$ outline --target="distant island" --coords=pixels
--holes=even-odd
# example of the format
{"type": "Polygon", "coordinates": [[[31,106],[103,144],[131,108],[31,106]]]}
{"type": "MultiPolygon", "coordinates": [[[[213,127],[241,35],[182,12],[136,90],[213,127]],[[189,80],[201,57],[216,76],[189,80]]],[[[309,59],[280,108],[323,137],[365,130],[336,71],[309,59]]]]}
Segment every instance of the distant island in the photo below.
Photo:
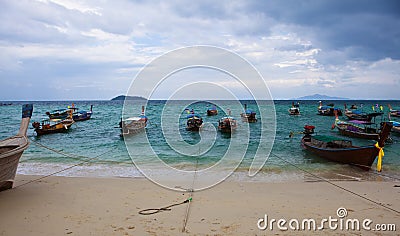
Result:
{"type": "Polygon", "coordinates": [[[325,95],[317,94],[313,94],[315,95],[311,95],[300,97],[294,100],[349,100],[349,98],[333,97],[325,95]]]}
{"type": "Polygon", "coordinates": [[[116,97],[115,97],[111,99],[112,101],[121,100],[143,100],[143,101],[147,100],[146,98],[139,96],[129,96],[121,95],[116,97]]]}

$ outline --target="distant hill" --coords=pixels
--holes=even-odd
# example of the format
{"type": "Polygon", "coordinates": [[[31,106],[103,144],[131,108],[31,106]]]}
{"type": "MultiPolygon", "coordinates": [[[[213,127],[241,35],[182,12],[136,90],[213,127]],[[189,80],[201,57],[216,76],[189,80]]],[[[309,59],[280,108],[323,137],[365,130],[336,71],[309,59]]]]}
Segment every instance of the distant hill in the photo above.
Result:
{"type": "Polygon", "coordinates": [[[129,96],[122,95],[115,97],[111,99],[112,101],[119,100],[126,100],[124,99],[129,100],[147,100],[147,99],[140,96],[129,96]]]}
{"type": "Polygon", "coordinates": [[[315,95],[310,95],[297,98],[297,100],[349,100],[348,98],[334,97],[329,96],[325,95],[317,94],[313,94],[315,95]]]}

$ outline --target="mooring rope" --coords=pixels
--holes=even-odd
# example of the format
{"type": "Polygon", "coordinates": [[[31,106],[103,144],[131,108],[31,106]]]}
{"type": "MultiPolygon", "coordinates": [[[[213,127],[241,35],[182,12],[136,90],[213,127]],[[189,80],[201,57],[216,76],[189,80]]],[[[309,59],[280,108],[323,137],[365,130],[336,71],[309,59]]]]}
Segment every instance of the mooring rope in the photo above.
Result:
{"type": "MultiPolygon", "coordinates": [[[[58,154],[74,159],[80,160],[84,159],[88,159],[92,157],[90,157],[79,155],[63,152],[61,151],[50,147],[42,144],[32,139],[30,139],[31,142],[38,146],[51,151],[58,154]]],[[[125,164],[130,164],[132,163],[132,159],[129,159],[129,163],[128,162],[112,160],[102,160],[98,162],[105,163],[115,163],[119,164],[123,163],[125,164]]]]}
{"type": "MultiPolygon", "coordinates": [[[[194,184],[197,176],[198,166],[198,157],[196,157],[196,164],[195,171],[192,183],[192,188],[188,190],[190,193],[189,198],[192,199],[194,191],[194,184]]],[[[191,201],[189,201],[187,207],[185,214],[185,216],[183,222],[182,232],[185,232],[188,219],[190,211],[191,201]]],[[[200,149],[199,152],[200,154],[200,149]]]]}
{"type": "Polygon", "coordinates": [[[171,204],[171,205],[165,207],[157,208],[150,208],[139,211],[138,213],[142,215],[150,215],[158,213],[165,211],[170,211],[171,209],[169,208],[187,203],[188,203],[186,209],[184,217],[183,222],[182,232],[185,232],[190,212],[190,208],[192,200],[193,200],[194,186],[195,181],[197,176],[198,166],[198,157],[196,157],[196,163],[194,175],[192,183],[192,188],[188,189],[186,189],[180,188],[190,193],[188,198],[184,201],[180,203],[171,204]]]}
{"type": "Polygon", "coordinates": [[[396,213],[400,214],[400,211],[397,210],[382,204],[382,203],[376,201],[361,195],[355,192],[338,185],[327,179],[319,176],[310,172],[283,158],[271,152],[272,155],[300,170],[327,183],[335,187],[361,198],[377,205],[385,208],[396,213]]]}
{"type": "Polygon", "coordinates": [[[79,163],[72,165],[60,170],[44,176],[38,177],[40,178],[34,179],[16,186],[13,188],[16,188],[30,184],[49,177],[60,173],[73,168],[77,166],[84,165],[82,164],[88,163],[97,158],[113,151],[115,149],[111,149],[98,155],[94,157],[90,157],[82,156],[77,155],[63,152],[52,148],[42,144],[33,140],[31,140],[33,143],[41,147],[52,151],[59,154],[69,157],[75,158],[80,157],[80,158],[84,158],[87,159],[79,163]]]}
{"type": "Polygon", "coordinates": [[[160,208],[150,208],[139,211],[138,213],[142,215],[150,215],[158,213],[164,211],[168,211],[172,210],[169,208],[180,205],[187,203],[189,203],[193,199],[190,197],[184,201],[180,203],[172,204],[168,206],[160,208]]]}

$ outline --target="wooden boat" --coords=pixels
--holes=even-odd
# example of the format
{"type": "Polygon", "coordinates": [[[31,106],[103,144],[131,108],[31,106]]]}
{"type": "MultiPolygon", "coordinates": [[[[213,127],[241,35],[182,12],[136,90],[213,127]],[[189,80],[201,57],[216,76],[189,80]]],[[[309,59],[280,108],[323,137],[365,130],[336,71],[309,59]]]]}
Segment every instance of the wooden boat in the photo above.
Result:
{"type": "Polygon", "coordinates": [[[217,110],[216,106],[211,107],[213,108],[208,108],[207,111],[207,116],[213,116],[218,114],[218,110],[217,110]]]}
{"type": "Polygon", "coordinates": [[[92,111],[93,105],[91,105],[90,110],[91,111],[78,111],[78,108],[72,108],[74,111],[72,118],[75,121],[82,121],[89,120],[91,117],[93,113],[92,111]]]}
{"type": "Polygon", "coordinates": [[[348,122],[340,120],[336,114],[336,117],[335,122],[331,129],[337,128],[338,129],[340,134],[346,136],[357,138],[373,140],[379,140],[379,133],[377,128],[375,128],[371,127],[376,123],[372,123],[367,121],[353,120],[351,120],[348,122]]]}
{"type": "Polygon", "coordinates": [[[190,131],[199,131],[201,128],[203,124],[203,121],[200,115],[198,114],[190,114],[188,115],[187,116],[187,124],[186,129],[190,131]]]}
{"type": "MultiPolygon", "coordinates": [[[[379,141],[375,145],[365,146],[354,146],[350,140],[344,140],[334,137],[318,135],[313,136],[315,126],[304,126],[304,135],[301,141],[303,148],[325,159],[339,163],[355,165],[365,170],[369,170],[379,153],[378,165],[380,163],[382,156],[380,152],[384,146],[385,142],[389,135],[392,125],[390,122],[384,122],[379,137],[379,141]]],[[[378,166],[378,171],[380,171],[380,166],[378,166]]]]}
{"type": "Polygon", "coordinates": [[[137,134],[144,131],[147,124],[148,119],[145,115],[144,110],[144,106],[142,106],[142,112],[140,116],[136,117],[131,117],[124,120],[121,119],[119,126],[121,130],[121,136],[128,136],[132,135],[137,134]]]}
{"type": "Polygon", "coordinates": [[[383,114],[383,112],[376,112],[368,113],[358,110],[348,110],[345,103],[345,116],[350,120],[354,120],[365,121],[370,122],[378,116],[384,115],[383,114]]]}
{"type": "Polygon", "coordinates": [[[392,128],[392,132],[394,132],[398,134],[400,134],[400,122],[392,121],[391,122],[393,126],[392,128]]]}
{"type": "Polygon", "coordinates": [[[253,123],[257,122],[256,114],[257,113],[250,109],[247,109],[247,104],[244,104],[245,113],[241,113],[241,118],[243,122],[253,123]]]}
{"type": "Polygon", "coordinates": [[[6,190],[12,188],[19,160],[24,150],[28,148],[29,142],[26,136],[26,132],[28,128],[33,109],[33,104],[27,104],[22,106],[22,119],[19,131],[17,135],[8,138],[0,141],[0,191],[6,190]]]}
{"type": "Polygon", "coordinates": [[[53,110],[50,112],[46,112],[46,115],[48,115],[49,119],[66,119],[69,115],[69,109],[65,109],[64,108],[60,109],[53,110]]]}
{"type": "Polygon", "coordinates": [[[370,126],[374,124],[366,121],[361,121],[355,120],[348,122],[342,121],[338,119],[335,122],[335,126],[339,131],[340,134],[346,136],[357,138],[373,140],[379,140],[379,134],[377,129],[370,126]],[[364,124],[364,127],[359,126],[364,124]]]}
{"type": "Polygon", "coordinates": [[[335,109],[334,104],[329,104],[325,106],[321,104],[323,103],[320,100],[318,110],[318,115],[327,116],[335,116],[334,111],[336,110],[339,116],[342,116],[342,112],[340,108],[336,108],[335,109]]]}
{"type": "Polygon", "coordinates": [[[11,103],[0,103],[0,106],[11,106],[13,104],[11,103]]]}
{"type": "Polygon", "coordinates": [[[392,132],[397,133],[395,134],[400,134],[400,122],[395,121],[391,120],[391,114],[389,111],[388,116],[389,122],[391,122],[393,126],[392,128],[392,132]]]}
{"type": "Polygon", "coordinates": [[[292,103],[292,107],[287,111],[289,111],[289,115],[300,115],[300,112],[299,103],[296,103],[296,105],[293,101],[292,103]]]}
{"type": "Polygon", "coordinates": [[[400,111],[398,110],[396,110],[392,109],[391,105],[389,104],[388,104],[390,115],[396,117],[400,117],[400,111]]]}
{"type": "Polygon", "coordinates": [[[229,116],[224,117],[219,120],[218,126],[218,130],[223,133],[230,133],[234,132],[237,128],[237,120],[230,116],[230,112],[231,113],[229,110],[229,116]]]}
{"type": "Polygon", "coordinates": [[[60,133],[69,131],[71,126],[75,123],[73,119],[72,118],[72,110],[70,110],[68,118],[61,120],[63,119],[50,119],[42,120],[42,122],[41,123],[37,122],[33,122],[32,125],[34,129],[34,130],[38,136],[48,134],[56,133],[60,133]]]}
{"type": "MultiPolygon", "coordinates": [[[[350,110],[357,110],[358,109],[357,105],[353,104],[352,104],[350,108],[350,110]]],[[[346,105],[346,104],[345,103],[345,105],[346,105]]]]}

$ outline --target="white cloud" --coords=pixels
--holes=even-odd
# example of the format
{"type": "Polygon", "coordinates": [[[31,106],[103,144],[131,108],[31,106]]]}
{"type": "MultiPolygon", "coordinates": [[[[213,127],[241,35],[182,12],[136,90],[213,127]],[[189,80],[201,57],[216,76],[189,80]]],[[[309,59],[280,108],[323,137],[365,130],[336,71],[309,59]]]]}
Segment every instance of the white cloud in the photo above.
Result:
{"type": "MultiPolygon", "coordinates": [[[[356,87],[358,83],[371,89],[381,84],[389,87],[388,97],[396,97],[395,92],[399,90],[399,60],[390,57],[373,60],[361,56],[366,51],[353,45],[346,47],[324,47],[329,43],[331,46],[336,34],[332,32],[332,38],[324,38],[318,37],[321,25],[317,22],[304,23],[307,19],[290,18],[292,10],[284,6],[287,2],[261,3],[243,1],[227,2],[197,2],[189,5],[182,1],[163,2],[129,1],[53,0],[23,1],[0,2],[0,51],[0,72],[2,77],[13,78],[25,73],[33,74],[38,73],[37,77],[48,76],[49,80],[55,78],[77,80],[87,77],[95,77],[102,82],[97,87],[107,90],[110,85],[119,89],[125,87],[141,67],[156,57],[176,48],[193,45],[213,45],[229,49],[242,56],[256,67],[273,88],[276,94],[284,94],[287,87],[298,86],[298,90],[291,91],[303,95],[312,89],[330,88],[348,92],[353,88],[355,96],[359,93],[356,87]],[[69,71],[74,71],[73,76],[56,74],[60,72],[50,70],[44,75],[39,72],[65,62],[69,71]],[[274,11],[280,7],[286,9],[283,16],[274,11]],[[81,69],[89,66],[92,69],[81,69]],[[359,52],[359,58],[354,57],[359,52]]],[[[296,94],[286,94],[286,98],[296,97],[296,94]]],[[[76,83],[82,88],[89,85],[76,83]]],[[[356,34],[349,38],[357,38],[356,34]]]]}
{"type": "Polygon", "coordinates": [[[66,8],[67,9],[71,10],[75,10],[79,11],[83,13],[95,14],[100,16],[102,15],[101,10],[103,9],[96,7],[90,7],[89,4],[84,3],[83,1],[71,0],[38,0],[36,1],[47,3],[51,2],[57,4],[66,8]]]}

